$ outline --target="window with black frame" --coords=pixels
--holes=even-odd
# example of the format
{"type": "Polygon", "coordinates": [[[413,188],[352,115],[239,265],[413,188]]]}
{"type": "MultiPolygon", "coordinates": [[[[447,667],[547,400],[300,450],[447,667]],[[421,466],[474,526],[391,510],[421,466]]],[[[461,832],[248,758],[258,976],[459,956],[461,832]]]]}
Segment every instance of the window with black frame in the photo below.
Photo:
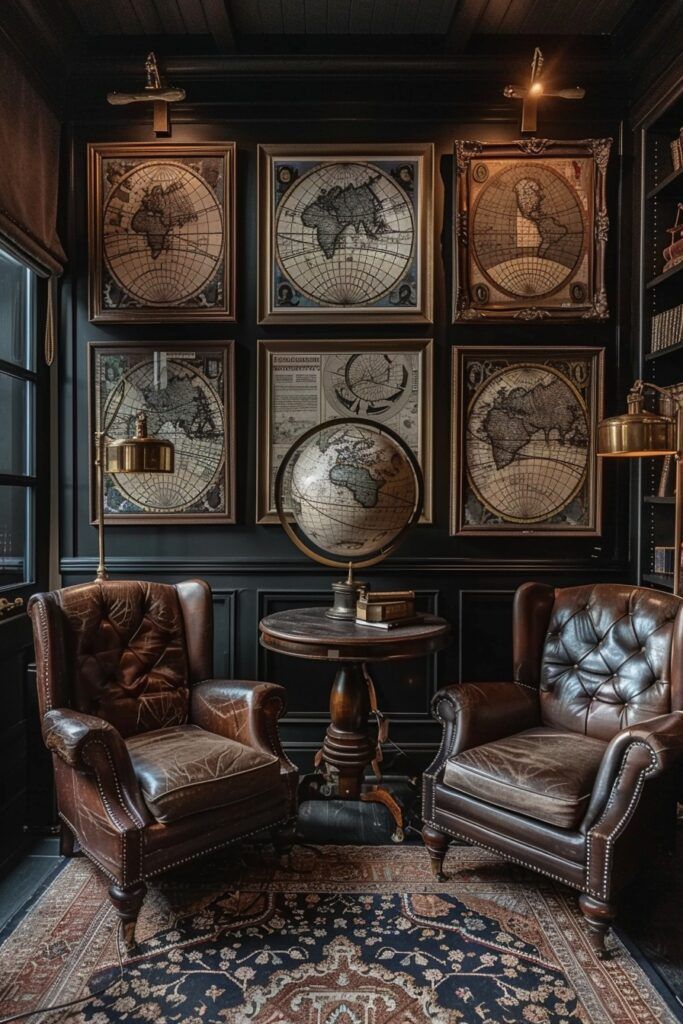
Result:
{"type": "Polygon", "coordinates": [[[36,466],[36,413],[38,378],[36,365],[37,309],[37,273],[0,246],[0,591],[28,584],[36,578],[35,528],[37,475],[36,466]]]}

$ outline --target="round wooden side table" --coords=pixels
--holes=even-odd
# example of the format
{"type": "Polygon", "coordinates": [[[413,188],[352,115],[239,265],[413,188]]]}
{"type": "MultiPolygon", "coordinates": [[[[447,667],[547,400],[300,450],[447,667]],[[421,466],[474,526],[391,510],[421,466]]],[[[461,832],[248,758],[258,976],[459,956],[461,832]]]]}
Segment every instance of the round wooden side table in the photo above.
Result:
{"type": "Polygon", "coordinates": [[[388,791],[379,785],[362,790],[364,772],[375,756],[375,745],[369,733],[370,692],[371,680],[367,667],[368,663],[414,658],[430,655],[449,643],[450,627],[445,620],[433,615],[426,615],[423,622],[387,630],[329,618],[324,607],[315,607],[280,612],[267,616],[260,622],[261,644],[270,650],[301,658],[331,662],[338,666],[330,697],[330,723],[323,743],[322,760],[338,771],[339,795],[342,799],[359,799],[383,803],[390,811],[402,836],[403,822],[401,808],[388,791]]]}

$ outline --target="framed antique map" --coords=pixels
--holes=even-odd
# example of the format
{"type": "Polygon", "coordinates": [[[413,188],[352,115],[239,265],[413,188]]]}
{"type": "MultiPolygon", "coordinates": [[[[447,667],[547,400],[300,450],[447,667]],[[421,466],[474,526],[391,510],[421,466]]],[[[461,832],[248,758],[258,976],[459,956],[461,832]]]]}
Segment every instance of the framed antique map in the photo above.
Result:
{"type": "MultiPolygon", "coordinates": [[[[235,523],[235,399],[233,342],[212,343],[187,341],[181,343],[91,342],[88,347],[90,466],[94,463],[94,433],[100,429],[112,440],[134,434],[137,413],[146,412],[149,434],[172,441],[175,451],[174,473],[106,474],[104,500],[105,522],[124,524],[157,523],[235,523]]],[[[91,471],[90,488],[91,521],[95,522],[95,482],[91,471]]]]}
{"type": "Polygon", "coordinates": [[[455,141],[455,213],[453,227],[453,321],[483,322],[493,320],[522,321],[606,319],[609,315],[604,276],[605,251],[609,225],[606,204],[606,173],[612,139],[561,141],[532,138],[505,144],[455,141]]]}
{"type": "Polygon", "coordinates": [[[421,522],[432,522],[432,428],[431,413],[433,345],[431,339],[355,339],[351,340],[310,340],[284,341],[258,340],[258,435],[257,522],[278,523],[273,491],[277,470],[289,447],[307,430],[326,421],[354,416],[376,420],[394,429],[408,444],[418,459],[424,478],[424,508],[421,522]]]}
{"type": "Polygon", "coordinates": [[[355,323],[370,322],[421,323],[432,322],[432,223],[433,145],[421,144],[383,145],[271,145],[259,147],[259,323],[355,323]]]}
{"type": "Polygon", "coordinates": [[[182,144],[164,143],[88,144],[89,272],[89,305],[91,322],[167,322],[209,320],[234,320],[234,209],[235,143],[182,144]]]}
{"type": "Polygon", "coordinates": [[[549,351],[533,347],[472,347],[454,347],[452,369],[451,534],[497,534],[510,536],[599,535],[601,530],[601,467],[595,453],[596,427],[603,414],[603,349],[565,346],[549,351]]]}

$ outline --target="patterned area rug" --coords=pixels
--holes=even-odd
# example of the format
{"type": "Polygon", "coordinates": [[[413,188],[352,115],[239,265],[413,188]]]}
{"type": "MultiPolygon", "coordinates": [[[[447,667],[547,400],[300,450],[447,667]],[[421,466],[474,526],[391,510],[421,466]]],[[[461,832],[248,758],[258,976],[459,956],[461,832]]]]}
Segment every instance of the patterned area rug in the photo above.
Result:
{"type": "Polygon", "coordinates": [[[275,864],[267,847],[170,876],[151,886],[138,926],[139,947],[119,978],[114,917],[100,876],[84,858],[70,861],[0,947],[0,1016],[71,999],[113,981],[112,991],[71,1012],[33,1020],[69,1020],[73,1024],[150,1021],[159,1024],[437,1024],[570,1024],[673,1024],[676,1018],[644,972],[615,936],[609,939],[613,958],[603,963],[592,954],[573,893],[472,847],[451,847],[446,864],[449,881],[434,883],[421,846],[296,848],[289,864],[275,864]]]}

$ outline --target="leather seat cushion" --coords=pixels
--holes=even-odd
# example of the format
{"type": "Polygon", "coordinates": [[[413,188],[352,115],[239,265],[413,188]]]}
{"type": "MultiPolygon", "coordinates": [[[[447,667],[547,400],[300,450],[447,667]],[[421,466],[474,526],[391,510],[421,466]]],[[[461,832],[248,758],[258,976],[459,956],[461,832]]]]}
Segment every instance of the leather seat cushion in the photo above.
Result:
{"type": "Polygon", "coordinates": [[[466,750],[448,759],[444,773],[444,782],[448,787],[499,807],[566,829],[576,828],[586,811],[595,778],[607,745],[604,741],[584,735],[546,727],[536,727],[502,739],[466,750]]]}
{"type": "Polygon", "coordinates": [[[251,797],[257,797],[280,785],[280,764],[278,758],[192,725],[171,727],[137,735],[125,741],[145,802],[158,823],[170,823],[190,815],[224,807],[251,797]]]}

